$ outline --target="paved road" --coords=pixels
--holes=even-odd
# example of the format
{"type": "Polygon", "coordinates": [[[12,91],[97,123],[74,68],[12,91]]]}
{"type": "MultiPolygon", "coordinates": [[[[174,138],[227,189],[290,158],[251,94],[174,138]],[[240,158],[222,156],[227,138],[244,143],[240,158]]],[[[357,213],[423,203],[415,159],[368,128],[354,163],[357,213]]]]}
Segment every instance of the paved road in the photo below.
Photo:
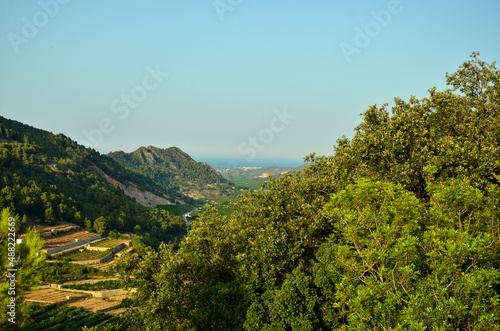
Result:
{"type": "Polygon", "coordinates": [[[198,209],[199,208],[195,207],[190,211],[181,215],[184,220],[185,226],[188,227],[190,223],[188,220],[187,216],[194,212],[198,210],[198,209]]]}

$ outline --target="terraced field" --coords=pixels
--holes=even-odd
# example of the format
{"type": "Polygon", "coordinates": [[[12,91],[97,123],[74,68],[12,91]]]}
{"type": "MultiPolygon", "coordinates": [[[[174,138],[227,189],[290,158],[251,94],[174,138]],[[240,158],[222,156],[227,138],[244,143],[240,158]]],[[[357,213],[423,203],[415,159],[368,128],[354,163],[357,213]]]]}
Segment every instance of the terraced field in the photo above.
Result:
{"type": "Polygon", "coordinates": [[[45,244],[44,249],[50,249],[65,245],[67,244],[74,243],[76,239],[82,240],[93,237],[97,235],[96,233],[91,233],[85,230],[78,230],[73,232],[55,237],[45,239],[45,244]]]}
{"type": "Polygon", "coordinates": [[[107,311],[108,314],[114,315],[118,315],[123,313],[124,311],[125,313],[125,308],[117,308],[119,309],[115,309],[107,311]]]}
{"type": "Polygon", "coordinates": [[[109,309],[120,304],[120,301],[105,300],[91,297],[84,300],[81,300],[77,301],[67,304],[67,306],[81,307],[85,309],[86,310],[94,312],[111,310],[109,309]]]}
{"type": "Polygon", "coordinates": [[[110,297],[110,300],[112,300],[120,302],[124,299],[127,298],[131,297],[130,296],[129,294],[121,294],[123,295],[118,295],[110,297]]]}
{"type": "Polygon", "coordinates": [[[111,253],[111,249],[110,249],[106,251],[95,251],[85,250],[82,252],[78,251],[68,254],[64,255],[64,257],[66,257],[70,259],[70,261],[79,261],[94,260],[98,260],[102,258],[108,254],[111,253]]]}
{"type": "Polygon", "coordinates": [[[90,244],[91,247],[97,247],[112,248],[122,243],[127,243],[125,244],[129,245],[130,241],[128,238],[124,237],[125,238],[110,239],[110,238],[100,241],[90,244]]]}
{"type": "Polygon", "coordinates": [[[93,264],[92,267],[100,270],[105,271],[109,270],[109,267],[115,264],[116,261],[113,257],[113,259],[107,262],[103,263],[93,264]]]}
{"type": "Polygon", "coordinates": [[[26,293],[25,297],[27,302],[51,303],[58,303],[63,302],[68,300],[68,296],[75,300],[80,300],[86,297],[90,297],[90,294],[73,292],[64,291],[60,291],[53,288],[45,289],[40,290],[30,291],[26,293]]]}
{"type": "Polygon", "coordinates": [[[61,232],[66,232],[73,231],[79,229],[79,226],[76,225],[71,223],[65,223],[61,222],[54,226],[48,226],[38,225],[37,228],[41,236],[48,235],[54,230],[56,233],[61,232]]]}

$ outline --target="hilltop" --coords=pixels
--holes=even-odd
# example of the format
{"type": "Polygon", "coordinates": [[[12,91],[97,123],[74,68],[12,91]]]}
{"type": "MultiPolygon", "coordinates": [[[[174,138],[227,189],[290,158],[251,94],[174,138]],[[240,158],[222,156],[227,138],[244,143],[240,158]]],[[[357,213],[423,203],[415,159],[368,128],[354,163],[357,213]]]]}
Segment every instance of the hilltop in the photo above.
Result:
{"type": "Polygon", "coordinates": [[[234,184],[219,174],[216,170],[206,163],[202,162],[197,162],[186,153],[177,147],[172,147],[165,149],[152,146],[141,147],[130,153],[126,153],[122,151],[114,152],[106,154],[126,168],[147,176],[170,192],[178,192],[189,197],[194,199],[219,197],[226,195],[227,191],[233,189],[234,184]]]}
{"type": "Polygon", "coordinates": [[[123,232],[128,232],[140,229],[147,234],[151,230],[157,240],[165,240],[174,235],[185,232],[182,219],[166,212],[148,208],[159,205],[182,203],[190,199],[180,194],[166,194],[163,188],[148,177],[125,168],[111,158],[83,146],[61,134],[56,134],[29,126],[0,116],[0,209],[9,208],[13,212],[22,216],[22,223],[31,222],[37,224],[54,224],[61,221],[69,222],[103,234],[113,229],[123,232]]]}

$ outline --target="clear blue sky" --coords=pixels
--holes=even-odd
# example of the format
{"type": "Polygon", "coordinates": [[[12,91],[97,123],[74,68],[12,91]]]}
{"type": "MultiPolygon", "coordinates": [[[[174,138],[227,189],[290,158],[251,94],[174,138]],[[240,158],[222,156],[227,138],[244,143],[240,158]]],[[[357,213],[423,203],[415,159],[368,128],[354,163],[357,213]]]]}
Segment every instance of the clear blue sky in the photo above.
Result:
{"type": "Polygon", "coordinates": [[[426,96],[430,87],[444,88],[445,73],[455,71],[473,51],[480,51],[482,59],[490,62],[500,59],[500,4],[499,0],[477,1],[392,0],[388,1],[258,1],[242,0],[198,1],[162,0],[141,1],[54,0],[30,1],[0,0],[0,115],[57,133],[62,133],[103,153],[119,150],[131,151],[143,145],[163,147],[177,146],[199,159],[211,157],[300,159],[311,152],[330,155],[336,140],[343,135],[352,137],[354,127],[361,122],[360,114],[370,105],[391,102],[394,97],[426,96]]]}

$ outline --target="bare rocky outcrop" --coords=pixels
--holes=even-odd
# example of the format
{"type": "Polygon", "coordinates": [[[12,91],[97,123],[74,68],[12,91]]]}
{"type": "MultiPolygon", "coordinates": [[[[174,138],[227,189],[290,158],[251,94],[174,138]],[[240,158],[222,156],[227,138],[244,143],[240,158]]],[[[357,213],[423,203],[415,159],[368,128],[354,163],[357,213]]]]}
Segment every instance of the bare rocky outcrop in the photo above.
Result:
{"type": "Polygon", "coordinates": [[[151,178],[154,182],[167,188],[169,193],[174,192],[192,199],[210,198],[224,196],[228,190],[233,189],[233,185],[218,172],[205,162],[197,162],[186,153],[177,147],[172,147],[165,149],[152,146],[145,147],[143,146],[130,153],[126,153],[122,151],[112,152],[107,155],[122,165],[131,170],[138,172],[151,178]]]}
{"type": "Polygon", "coordinates": [[[185,202],[177,199],[174,203],[169,200],[167,194],[162,197],[155,194],[146,190],[141,190],[133,184],[127,186],[108,175],[101,169],[93,163],[89,168],[89,170],[99,174],[103,178],[114,186],[119,188],[123,191],[125,195],[134,199],[138,203],[146,207],[155,207],[159,205],[185,204],[185,202]]]}

